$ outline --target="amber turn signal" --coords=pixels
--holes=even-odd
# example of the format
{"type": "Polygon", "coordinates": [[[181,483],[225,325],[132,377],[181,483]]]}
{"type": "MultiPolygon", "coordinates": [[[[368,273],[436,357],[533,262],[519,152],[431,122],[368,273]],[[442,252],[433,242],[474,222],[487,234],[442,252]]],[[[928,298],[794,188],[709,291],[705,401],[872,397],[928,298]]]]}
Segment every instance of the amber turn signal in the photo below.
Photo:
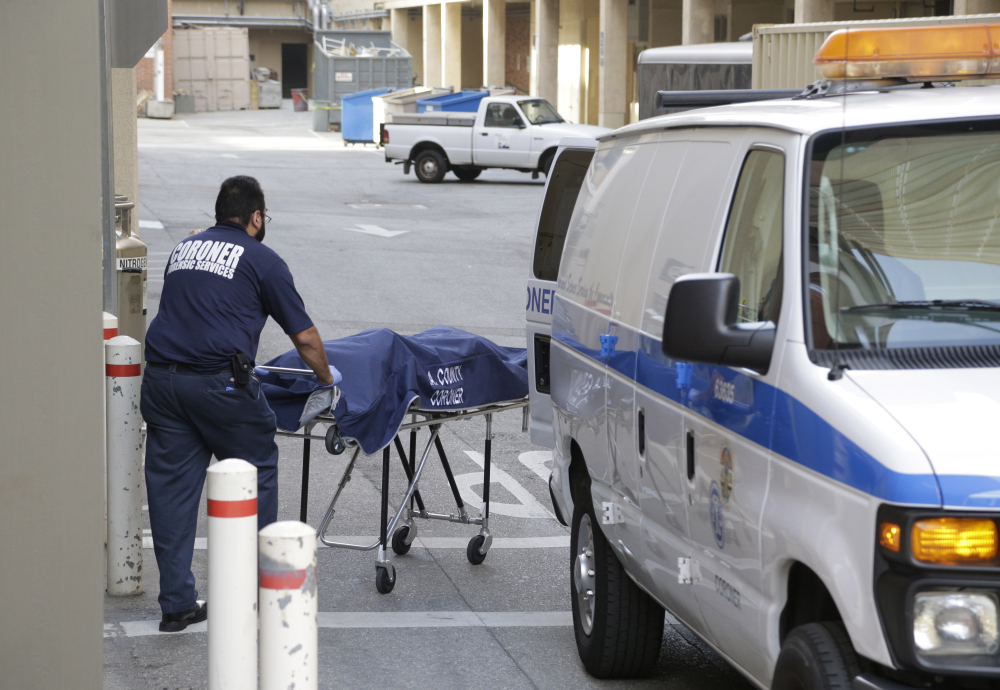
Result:
{"type": "Polygon", "coordinates": [[[920,561],[938,564],[957,564],[983,562],[993,560],[998,554],[998,533],[996,524],[992,520],[979,518],[936,518],[917,521],[912,528],[912,551],[914,558],[920,561]]]}
{"type": "Polygon", "coordinates": [[[893,552],[898,553],[901,547],[901,530],[898,524],[887,522],[882,522],[879,526],[879,543],[881,547],[893,552]]]}

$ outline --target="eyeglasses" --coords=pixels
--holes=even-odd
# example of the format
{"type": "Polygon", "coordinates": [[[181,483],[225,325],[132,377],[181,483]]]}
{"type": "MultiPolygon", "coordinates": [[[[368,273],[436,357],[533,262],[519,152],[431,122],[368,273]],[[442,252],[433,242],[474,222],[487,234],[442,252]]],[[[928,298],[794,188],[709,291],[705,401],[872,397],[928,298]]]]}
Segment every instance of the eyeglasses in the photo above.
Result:
{"type": "Polygon", "coordinates": [[[270,224],[272,219],[271,218],[269,215],[265,214],[265,217],[264,215],[267,224],[270,224]]]}

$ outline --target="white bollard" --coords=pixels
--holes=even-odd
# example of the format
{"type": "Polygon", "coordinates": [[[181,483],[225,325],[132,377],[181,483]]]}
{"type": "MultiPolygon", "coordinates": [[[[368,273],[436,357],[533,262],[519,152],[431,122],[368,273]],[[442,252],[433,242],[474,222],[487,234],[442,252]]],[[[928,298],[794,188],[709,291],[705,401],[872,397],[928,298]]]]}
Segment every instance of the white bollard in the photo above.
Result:
{"type": "Polygon", "coordinates": [[[316,531],[306,524],[295,521],[276,522],[261,530],[259,536],[260,690],[285,690],[293,686],[296,690],[316,690],[318,686],[318,609],[316,567],[316,531]]]}
{"type": "MultiPolygon", "coordinates": [[[[105,435],[104,450],[104,511],[105,533],[105,546],[107,549],[107,447],[106,440],[107,418],[107,395],[102,395],[102,405],[105,435]]],[[[107,312],[102,312],[103,332],[103,338],[104,342],[118,335],[118,322],[117,317],[107,312]]]]}
{"type": "Polygon", "coordinates": [[[118,336],[118,321],[117,317],[107,312],[103,312],[103,339],[106,341],[117,336],[118,336]]]}
{"type": "Polygon", "coordinates": [[[208,669],[210,690],[239,690],[256,687],[257,631],[257,468],[242,459],[226,459],[210,467],[207,476],[208,516],[208,601],[211,608],[208,629],[208,669]]]}
{"type": "Polygon", "coordinates": [[[107,590],[110,595],[120,596],[141,594],[143,554],[141,505],[142,497],[142,474],[140,448],[141,441],[140,434],[141,420],[139,406],[140,398],[142,353],[139,342],[129,336],[116,336],[105,342],[106,386],[107,512],[107,590]]]}

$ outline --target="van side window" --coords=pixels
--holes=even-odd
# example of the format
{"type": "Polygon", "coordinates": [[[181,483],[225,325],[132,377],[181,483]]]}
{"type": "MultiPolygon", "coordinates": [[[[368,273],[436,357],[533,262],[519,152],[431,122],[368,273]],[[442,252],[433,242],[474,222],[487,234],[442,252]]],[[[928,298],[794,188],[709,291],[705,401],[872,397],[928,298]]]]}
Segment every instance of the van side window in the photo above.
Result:
{"type": "Polygon", "coordinates": [[[514,119],[520,117],[518,112],[513,105],[506,103],[492,103],[488,105],[484,118],[484,127],[503,127],[510,128],[515,127],[514,119]]]}
{"type": "Polygon", "coordinates": [[[782,252],[784,156],[778,152],[766,150],[752,150],[746,157],[740,175],[726,228],[722,258],[718,271],[736,275],[740,283],[738,322],[778,321],[782,291],[782,252]]]}
{"type": "Polygon", "coordinates": [[[566,234],[579,192],[594,154],[594,150],[566,150],[560,156],[550,172],[551,179],[548,185],[540,214],[533,261],[533,275],[540,280],[556,281],[566,234]]]}

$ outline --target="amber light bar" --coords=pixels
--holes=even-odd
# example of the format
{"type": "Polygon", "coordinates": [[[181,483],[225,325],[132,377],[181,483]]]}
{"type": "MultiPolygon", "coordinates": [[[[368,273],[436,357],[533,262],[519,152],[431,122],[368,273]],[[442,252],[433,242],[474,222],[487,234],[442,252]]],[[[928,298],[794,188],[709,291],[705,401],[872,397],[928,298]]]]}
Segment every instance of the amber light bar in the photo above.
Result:
{"type": "Polygon", "coordinates": [[[841,29],[830,35],[816,54],[814,63],[821,74],[830,80],[859,79],[902,79],[913,82],[944,81],[977,78],[1000,78],[1000,24],[960,24],[901,28],[841,29]]]}

